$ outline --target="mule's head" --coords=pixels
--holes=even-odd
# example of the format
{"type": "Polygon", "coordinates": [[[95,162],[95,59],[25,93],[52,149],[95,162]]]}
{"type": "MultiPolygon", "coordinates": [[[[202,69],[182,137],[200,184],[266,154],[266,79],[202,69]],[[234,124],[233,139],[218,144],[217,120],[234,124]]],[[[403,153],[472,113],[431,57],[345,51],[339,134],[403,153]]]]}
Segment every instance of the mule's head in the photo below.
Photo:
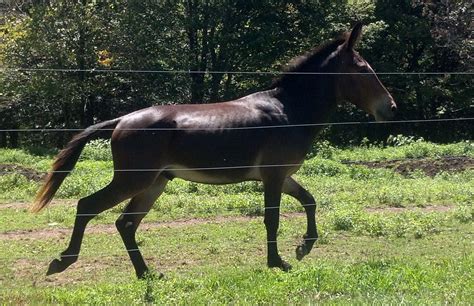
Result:
{"type": "Polygon", "coordinates": [[[393,118],[397,109],[396,103],[391,95],[380,81],[372,68],[354,49],[355,46],[361,35],[362,30],[362,26],[359,22],[354,27],[344,43],[340,45],[337,52],[333,58],[334,71],[338,73],[336,79],[336,96],[339,103],[347,101],[353,104],[374,116],[377,121],[387,120],[393,118]]]}

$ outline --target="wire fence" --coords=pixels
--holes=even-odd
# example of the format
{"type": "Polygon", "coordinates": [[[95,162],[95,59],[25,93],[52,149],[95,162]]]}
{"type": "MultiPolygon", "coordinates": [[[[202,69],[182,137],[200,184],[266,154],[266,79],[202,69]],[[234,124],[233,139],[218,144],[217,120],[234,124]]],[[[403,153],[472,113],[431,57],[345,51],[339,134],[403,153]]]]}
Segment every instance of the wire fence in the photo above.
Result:
{"type": "MultiPolygon", "coordinates": [[[[255,206],[253,207],[231,207],[233,208],[227,207],[224,209],[227,211],[231,211],[233,210],[240,211],[243,209],[249,209],[253,211],[260,210],[260,209],[265,210],[283,209],[282,208],[281,206],[270,206],[266,207],[260,206],[255,206]]],[[[149,213],[151,211],[144,211],[142,212],[122,212],[118,213],[118,214],[126,216],[127,215],[145,215],[149,213]]],[[[94,217],[99,215],[102,213],[97,213],[95,214],[77,214],[74,216],[79,217],[94,217]]],[[[302,204],[298,206],[303,208],[308,207],[315,207],[318,205],[315,203],[311,203],[307,204],[302,204]]]]}
{"type": "MultiPolygon", "coordinates": [[[[163,250],[165,247],[161,249],[155,248],[129,249],[123,249],[123,246],[119,252],[106,252],[91,253],[85,252],[74,254],[60,255],[56,253],[46,254],[39,254],[39,251],[35,252],[34,257],[30,256],[20,256],[12,258],[8,257],[0,256],[0,261],[7,261],[30,260],[34,259],[36,261],[49,261],[56,258],[69,258],[73,257],[86,258],[109,257],[121,256],[125,256],[128,254],[126,253],[141,252],[146,258],[148,253],[152,254],[156,254],[163,250]]],[[[284,244],[292,243],[292,246],[298,246],[303,241],[317,241],[319,238],[310,238],[296,237],[286,238],[286,237],[275,241],[268,241],[264,239],[255,238],[255,244],[259,243],[264,244],[273,244],[277,243],[284,244]]],[[[236,239],[232,241],[236,243],[242,243],[242,239],[238,240],[236,239]]],[[[245,238],[245,242],[246,241],[251,238],[245,238]]],[[[127,261],[127,264],[131,265],[131,263],[127,261]]],[[[227,238],[226,241],[230,241],[227,238]]],[[[200,237],[196,237],[197,239],[200,237]]]]}
{"type": "MultiPolygon", "coordinates": [[[[197,171],[233,170],[240,169],[270,168],[293,167],[300,167],[304,165],[304,163],[291,163],[287,164],[273,164],[251,165],[226,166],[206,167],[191,167],[187,168],[183,167],[179,168],[168,167],[160,168],[148,168],[126,169],[112,169],[108,170],[100,169],[80,169],[66,170],[44,171],[38,171],[34,170],[34,173],[38,175],[52,173],[88,173],[92,172],[97,173],[119,173],[123,172],[127,173],[140,172],[162,172],[166,171],[170,172],[197,171]]],[[[409,161],[410,162],[431,159],[456,160],[463,158],[472,158],[466,155],[450,156],[436,155],[438,156],[430,156],[411,158],[384,159],[372,160],[341,160],[340,162],[344,164],[359,164],[389,162],[409,161]]],[[[19,170],[12,170],[10,171],[0,171],[0,175],[19,174],[31,174],[33,171],[19,170]]]]}
{"type": "MultiPolygon", "coordinates": [[[[153,74],[231,74],[254,75],[343,75],[366,74],[374,74],[371,72],[301,72],[279,71],[240,71],[224,70],[220,71],[204,70],[169,70],[137,69],[111,69],[89,68],[84,69],[70,68],[50,68],[0,67],[0,71],[9,72],[50,72],[73,73],[81,72],[94,73],[130,73],[153,74]]],[[[374,72],[378,75],[473,75],[474,71],[454,71],[438,72],[374,72]]]]}
{"type": "Polygon", "coordinates": [[[338,122],[316,123],[292,124],[271,125],[226,127],[213,126],[207,127],[186,127],[142,128],[111,128],[95,129],[91,127],[87,128],[50,128],[0,129],[0,132],[38,132],[42,133],[51,132],[81,132],[85,130],[94,131],[94,130],[109,131],[119,130],[124,131],[191,131],[195,130],[199,131],[216,130],[222,131],[231,130],[250,130],[273,129],[301,128],[308,127],[340,126],[355,125],[375,125],[386,124],[423,123],[446,122],[473,121],[474,117],[462,117],[458,118],[444,118],[422,119],[397,120],[389,121],[356,121],[338,122]]]}
{"type": "MultiPolygon", "coordinates": [[[[361,72],[349,73],[327,72],[296,72],[274,71],[215,71],[183,70],[157,70],[135,69],[99,69],[91,68],[85,69],[63,68],[44,68],[0,67],[0,71],[16,73],[20,72],[41,72],[74,73],[82,72],[89,73],[109,73],[113,74],[124,73],[153,74],[224,74],[257,75],[350,75],[373,74],[361,72]]],[[[398,120],[394,121],[370,122],[341,122],[262,126],[240,127],[231,127],[175,128],[154,128],[132,129],[120,129],[130,131],[175,131],[198,130],[257,130],[264,129],[297,128],[327,126],[365,125],[380,124],[408,124],[419,123],[472,121],[474,118],[448,118],[442,119],[398,120]]],[[[291,164],[251,165],[225,166],[215,167],[168,168],[146,169],[113,169],[114,172],[149,172],[172,171],[202,171],[281,167],[301,167],[301,163],[291,164]]],[[[457,75],[474,75],[472,71],[453,71],[449,72],[376,72],[377,75],[419,75],[434,76],[457,75]]],[[[86,130],[77,128],[26,128],[24,129],[0,129],[0,132],[38,132],[42,133],[61,132],[80,132],[86,130]]],[[[130,253],[139,252],[139,249],[126,249],[119,253],[106,253],[82,254],[81,257],[110,257],[124,255],[124,251],[130,253]]],[[[57,256],[57,254],[45,254],[41,255],[37,253],[27,257],[15,257],[14,260],[49,260],[57,256]]],[[[149,211],[139,212],[116,212],[121,215],[147,215],[149,211]]],[[[0,174],[26,174],[31,172],[25,171],[1,171],[0,174]]],[[[259,206],[253,209],[264,210],[282,209],[280,206],[263,207],[259,206]]],[[[318,204],[312,203],[297,205],[301,208],[313,207],[318,204]]],[[[77,217],[94,217],[100,214],[76,214],[77,217]]],[[[389,161],[418,160],[422,158],[394,159],[389,161]]],[[[63,258],[80,256],[78,254],[60,255],[63,258]]],[[[280,242],[290,241],[295,242],[295,238],[281,239],[280,242]]],[[[95,170],[75,170],[72,172],[90,172],[95,170]]],[[[73,171],[48,171],[55,173],[68,173],[73,171]]],[[[12,259],[0,257],[0,261],[12,259]]],[[[316,238],[305,238],[307,242],[316,238]]],[[[276,243],[276,241],[266,241],[266,243],[276,243]]],[[[353,161],[343,161],[347,163],[356,163],[353,161]]],[[[104,130],[118,130],[116,129],[100,129],[104,130]]],[[[236,206],[236,210],[243,209],[236,206]]],[[[151,251],[145,248],[145,252],[151,251]]],[[[300,237],[298,243],[302,242],[300,237]]],[[[104,170],[96,170],[102,172],[104,170]]]]}
{"type": "MultiPolygon", "coordinates": [[[[222,130],[244,130],[263,129],[286,128],[295,128],[317,126],[342,125],[384,124],[418,123],[441,122],[470,121],[474,120],[474,118],[449,118],[445,119],[432,119],[406,120],[375,122],[343,122],[319,123],[288,125],[259,126],[251,127],[236,127],[222,128],[222,130]]],[[[211,167],[177,168],[136,169],[114,169],[113,172],[148,172],[171,171],[204,171],[219,170],[242,169],[258,168],[277,167],[301,167],[302,163],[291,163],[289,164],[248,165],[231,166],[211,167]]],[[[0,129],[0,132],[11,132],[15,131],[22,132],[79,132],[85,129],[52,129],[36,128],[34,129],[0,129]]],[[[189,128],[148,128],[144,129],[126,129],[137,131],[150,131],[189,130],[189,128]]],[[[143,211],[141,212],[117,212],[117,214],[126,215],[145,215],[150,212],[143,211]]],[[[253,209],[261,211],[276,209],[283,209],[279,206],[266,207],[258,206],[253,209]]],[[[1,171],[0,174],[14,174],[31,173],[27,171],[1,171]]],[[[91,254],[91,257],[104,256],[116,256],[124,253],[113,254],[108,253],[106,254],[91,254]]],[[[386,161],[419,160],[424,158],[402,158],[404,159],[383,160],[386,161]]],[[[77,214],[76,217],[94,217],[100,214],[77,214]]],[[[301,208],[315,206],[318,204],[312,203],[297,205],[301,208]]],[[[43,259],[50,259],[56,257],[56,255],[45,255],[43,259]]],[[[74,170],[72,172],[88,172],[97,170],[74,170]]],[[[235,207],[235,210],[252,209],[248,207],[235,207]]],[[[129,253],[138,251],[138,249],[124,250],[129,253]]],[[[52,171],[59,173],[68,173],[72,171],[52,171]]],[[[78,254],[73,254],[62,257],[73,257],[78,256],[78,254]]],[[[458,159],[458,157],[442,157],[446,159],[458,159]]],[[[357,163],[354,161],[341,161],[345,163],[357,163]]],[[[206,130],[212,128],[199,128],[195,130],[206,130]]],[[[35,260],[40,259],[36,253],[34,256],[35,260]]],[[[276,241],[267,241],[267,243],[276,243],[276,241]]],[[[363,161],[366,162],[376,162],[381,160],[375,161],[363,161]]],[[[31,257],[26,257],[23,259],[31,259],[31,257]]],[[[225,210],[231,210],[228,206],[225,210]]],[[[80,257],[89,256],[86,254],[80,257]]],[[[97,169],[98,172],[104,170],[97,169]]],[[[291,241],[296,240],[292,237],[291,241]]],[[[1,257],[0,260],[6,259],[1,257]]],[[[18,260],[22,258],[14,258],[18,260]]]]}
{"type": "MultiPolygon", "coordinates": [[[[50,260],[58,257],[58,254],[46,254],[38,255],[42,250],[34,252],[33,256],[23,256],[12,258],[8,258],[0,256],[0,261],[36,260],[34,261],[43,260],[50,260]]],[[[112,257],[125,255],[125,251],[129,253],[140,251],[137,249],[126,249],[119,252],[95,253],[88,253],[87,251],[80,255],[81,258],[112,257]]],[[[294,237],[288,237],[290,238],[278,239],[281,244],[292,242],[294,246],[299,245],[303,239],[294,237]]],[[[145,211],[139,212],[121,212],[110,210],[106,212],[110,214],[112,213],[119,215],[145,215],[149,213],[145,211]]],[[[277,206],[263,207],[261,205],[253,207],[255,211],[260,211],[285,208],[281,206],[277,206]]],[[[229,211],[234,210],[239,211],[252,209],[252,207],[225,207],[224,210],[229,211]]],[[[313,207],[317,206],[317,203],[298,204],[292,204],[298,208],[313,207]]],[[[100,214],[77,214],[76,217],[94,217],[100,214]]],[[[78,254],[61,255],[63,258],[80,256],[78,254]]],[[[141,251],[145,253],[150,253],[149,249],[145,247],[141,251]]],[[[278,243],[275,241],[268,241],[262,240],[261,243],[278,243]]],[[[261,215],[253,215],[248,217],[260,217],[261,215]]],[[[317,240],[312,238],[307,238],[303,240],[317,240]]],[[[255,239],[255,244],[262,239],[255,239]]],[[[235,240],[236,243],[241,243],[241,240],[235,240]]],[[[303,217],[304,213],[300,211],[301,217],[303,217]]],[[[208,222],[213,223],[212,218],[208,222]]],[[[64,230],[71,230],[68,228],[64,228],[64,230]]],[[[162,225],[166,226],[166,222],[162,225]]],[[[104,215],[105,212],[101,214],[104,215]]]]}
{"type": "MultiPolygon", "coordinates": [[[[108,252],[90,253],[95,250],[82,250],[80,254],[74,254],[60,255],[57,253],[52,253],[44,254],[42,250],[32,250],[33,256],[17,256],[13,258],[2,256],[0,256],[0,261],[15,261],[22,260],[49,261],[55,258],[67,258],[74,257],[87,258],[106,257],[123,256],[127,253],[138,252],[155,254],[161,250],[159,249],[143,247],[142,249],[123,249],[123,246],[117,246],[121,250],[118,252],[108,252]]],[[[240,239],[234,239],[233,242],[240,243],[244,240],[248,242],[251,238],[255,244],[261,243],[262,244],[272,244],[276,243],[285,244],[290,243],[294,246],[300,245],[302,241],[315,241],[319,238],[306,238],[302,237],[302,234],[292,234],[292,237],[282,237],[278,238],[278,241],[267,240],[262,237],[256,237],[257,235],[254,237],[247,237],[240,239]]],[[[155,226],[152,228],[168,228],[168,222],[152,222],[155,226]]],[[[192,239],[201,239],[200,233],[196,235],[186,235],[187,238],[192,239]]],[[[216,221],[212,219],[202,219],[202,221],[211,224],[218,224],[221,222],[213,223],[216,221]]],[[[77,217],[86,217],[95,216],[98,214],[78,214],[77,217]]],[[[256,216],[247,216],[249,220],[256,219],[262,216],[254,215],[256,216]]],[[[296,217],[307,218],[301,213],[298,215],[292,215],[292,218],[296,217]]],[[[18,233],[6,232],[2,235],[7,235],[11,234],[18,235],[18,233]]],[[[305,204],[299,206],[317,206],[313,203],[311,204],[305,204]]],[[[132,214],[145,214],[148,212],[138,212],[136,213],[129,213],[132,214]]],[[[280,207],[268,207],[264,209],[275,209],[280,207]]],[[[61,230],[72,230],[69,228],[58,228],[61,230]]],[[[232,221],[233,216],[229,216],[229,222],[232,221]]],[[[27,231],[26,235],[35,232],[27,231]]],[[[260,236],[264,235],[264,231],[262,231],[260,236]]],[[[9,238],[4,238],[3,240],[8,240],[9,238]]],[[[122,214],[127,215],[127,213],[119,213],[122,214]]],[[[50,229],[41,229],[44,231],[50,229]]],[[[115,235],[119,234],[117,230],[115,235]]],[[[228,242],[229,238],[224,240],[228,242]]],[[[186,219],[181,222],[185,223],[186,219]]],[[[256,233],[252,232],[252,236],[256,233]]],[[[0,241],[2,239],[0,235],[0,241]]]]}

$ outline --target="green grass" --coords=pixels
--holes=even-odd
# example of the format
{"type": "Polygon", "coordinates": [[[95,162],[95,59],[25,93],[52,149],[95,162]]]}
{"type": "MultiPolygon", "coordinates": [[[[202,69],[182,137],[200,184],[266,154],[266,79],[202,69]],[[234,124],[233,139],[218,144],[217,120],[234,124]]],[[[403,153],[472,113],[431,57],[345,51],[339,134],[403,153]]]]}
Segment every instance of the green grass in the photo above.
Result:
{"type": "MultiPolygon", "coordinates": [[[[342,160],[382,160],[408,157],[409,152],[427,149],[425,157],[460,155],[474,156],[473,144],[466,142],[447,145],[439,145],[423,142],[417,142],[398,147],[359,147],[341,150],[322,143],[316,152],[317,154],[308,160],[295,177],[314,194],[322,206],[343,202],[369,206],[380,204],[395,206],[469,202],[474,196],[474,171],[468,171],[461,173],[441,173],[433,179],[415,172],[411,177],[404,177],[387,169],[370,169],[363,166],[342,164],[342,160]]],[[[107,158],[106,148],[101,144],[97,149],[86,148],[85,155],[95,159],[83,159],[77,164],[76,171],[65,180],[56,197],[66,199],[75,199],[86,196],[106,185],[112,177],[112,163],[107,158]]],[[[208,196],[222,198],[226,206],[247,206],[239,195],[252,199],[252,206],[262,190],[260,183],[242,183],[221,187],[202,185],[176,180],[169,184],[165,192],[169,195],[177,195],[188,194],[186,201],[193,197],[208,196]],[[233,199],[234,194],[238,197],[233,199]]],[[[20,174],[0,175],[0,202],[30,201],[40,184],[27,179],[20,174]]],[[[52,162],[51,156],[35,156],[20,150],[9,150],[1,149],[0,154],[0,163],[17,164],[40,171],[46,171],[52,162]]],[[[176,207],[176,201],[172,201],[170,207],[176,207]]]]}
{"type": "MultiPolygon", "coordinates": [[[[305,230],[306,222],[300,205],[292,198],[284,195],[282,203],[282,220],[279,232],[279,247],[282,254],[295,267],[289,274],[266,268],[262,186],[254,182],[223,186],[202,185],[176,180],[171,182],[144,221],[146,230],[137,232],[140,248],[151,267],[166,274],[165,280],[136,281],[130,262],[113,224],[125,202],[90,222],[94,230],[86,234],[80,260],[62,274],[46,277],[44,273],[50,260],[58,255],[67,245],[74,218],[76,200],[93,192],[108,183],[112,175],[109,149],[106,142],[99,141],[87,146],[74,173],[67,178],[57,195],[58,201],[38,215],[29,214],[26,206],[17,202],[30,202],[40,184],[17,174],[0,176],[0,284],[0,304],[124,304],[128,303],[185,304],[315,304],[470,304],[474,288],[474,249],[472,244],[474,229],[474,170],[455,173],[440,173],[434,177],[429,177],[418,171],[402,176],[389,169],[372,169],[359,165],[347,165],[344,161],[375,161],[410,158],[434,158],[442,156],[474,156],[473,145],[469,142],[441,145],[400,137],[390,147],[368,145],[344,149],[334,147],[324,142],[317,144],[315,151],[295,177],[317,198],[320,239],[310,255],[299,263],[294,257],[294,250],[305,230]],[[172,222],[176,220],[193,220],[186,222],[172,222]]],[[[41,171],[48,170],[54,156],[33,154],[25,151],[0,149],[0,164],[15,164],[41,171]]]]}
{"type": "Polygon", "coordinates": [[[334,147],[327,142],[323,141],[315,144],[314,155],[335,160],[374,161],[411,158],[433,158],[447,156],[465,156],[474,157],[474,143],[467,141],[457,143],[441,145],[424,141],[407,141],[400,145],[388,146],[372,145],[370,144],[342,149],[334,147]]]}
{"type": "Polygon", "coordinates": [[[437,231],[421,238],[409,237],[375,237],[352,231],[335,230],[322,224],[323,243],[318,244],[311,254],[300,263],[293,258],[294,247],[304,229],[304,218],[284,218],[280,235],[280,247],[282,254],[295,266],[289,274],[265,268],[264,232],[261,220],[227,222],[216,224],[194,224],[175,227],[161,227],[139,233],[139,240],[145,257],[152,266],[166,273],[166,279],[144,282],[136,281],[118,234],[90,234],[86,237],[83,248],[83,255],[77,263],[61,275],[45,278],[43,274],[49,260],[61,250],[67,241],[67,236],[19,241],[1,241],[1,248],[5,250],[3,262],[1,301],[11,303],[35,302],[40,303],[142,303],[151,298],[156,303],[248,303],[298,303],[317,302],[368,303],[376,300],[381,303],[415,302],[420,303],[469,303],[474,283],[472,277],[474,258],[472,254],[473,225],[452,220],[441,225],[437,231]]]}

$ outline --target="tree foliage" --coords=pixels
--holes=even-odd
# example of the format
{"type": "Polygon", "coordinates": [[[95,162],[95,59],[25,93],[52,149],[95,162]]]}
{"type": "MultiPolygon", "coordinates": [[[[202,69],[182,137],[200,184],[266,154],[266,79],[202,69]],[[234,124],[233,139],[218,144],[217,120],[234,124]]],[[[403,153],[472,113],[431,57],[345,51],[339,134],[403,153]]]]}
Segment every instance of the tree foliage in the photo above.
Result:
{"type": "MultiPolygon", "coordinates": [[[[23,70],[3,70],[0,75],[0,123],[3,128],[78,128],[154,104],[211,102],[231,99],[266,87],[271,82],[272,74],[238,74],[231,71],[277,71],[293,57],[345,30],[358,19],[366,24],[364,37],[360,45],[361,52],[378,72],[437,72],[472,71],[472,41],[471,2],[464,0],[453,3],[446,1],[399,0],[369,1],[265,0],[95,1],[77,0],[73,1],[10,1],[0,29],[0,64],[7,68],[28,68],[23,70]],[[148,73],[114,72],[115,70],[172,71],[219,71],[223,73],[148,73]],[[49,68],[72,69],[77,71],[50,71],[49,68]]],[[[473,116],[471,75],[384,75],[382,79],[400,104],[400,119],[447,118],[473,116]]],[[[366,137],[385,138],[388,133],[402,133],[419,134],[428,139],[447,140],[471,137],[465,130],[471,126],[464,124],[449,132],[441,126],[395,126],[382,133],[366,128],[332,128],[324,135],[338,141],[366,137]]],[[[40,141],[49,146],[60,146],[70,137],[64,133],[27,135],[20,139],[23,144],[40,141]]],[[[364,113],[347,106],[335,115],[334,121],[365,120],[364,113]]],[[[2,145],[18,145],[18,135],[2,133],[2,145]]]]}

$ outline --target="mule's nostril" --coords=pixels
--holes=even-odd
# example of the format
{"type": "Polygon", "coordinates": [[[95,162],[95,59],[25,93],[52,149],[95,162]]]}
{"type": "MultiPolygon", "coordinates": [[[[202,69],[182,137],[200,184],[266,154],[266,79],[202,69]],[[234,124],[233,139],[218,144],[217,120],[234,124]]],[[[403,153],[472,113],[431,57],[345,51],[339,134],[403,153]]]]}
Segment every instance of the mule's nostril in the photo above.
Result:
{"type": "Polygon", "coordinates": [[[392,105],[391,107],[391,111],[394,112],[398,111],[397,110],[397,106],[396,105],[392,105]]]}

